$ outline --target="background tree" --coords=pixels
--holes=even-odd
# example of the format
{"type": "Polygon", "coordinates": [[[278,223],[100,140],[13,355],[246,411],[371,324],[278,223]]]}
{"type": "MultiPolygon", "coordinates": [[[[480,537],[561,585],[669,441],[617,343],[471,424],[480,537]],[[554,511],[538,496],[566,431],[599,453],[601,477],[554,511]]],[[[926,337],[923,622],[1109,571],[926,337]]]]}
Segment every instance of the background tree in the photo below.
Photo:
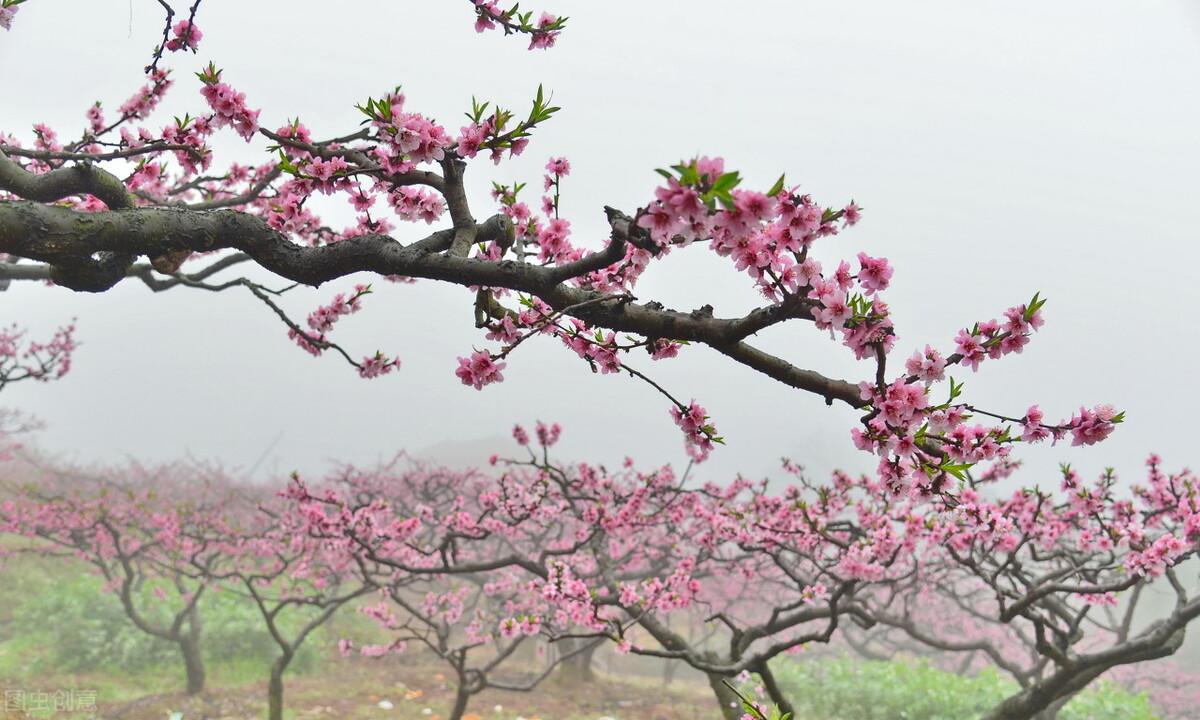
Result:
{"type": "Polygon", "coordinates": [[[39,467],[32,478],[18,484],[5,478],[9,498],[0,505],[0,529],[38,541],[22,550],[47,555],[65,555],[86,562],[105,582],[105,588],[116,595],[126,616],[139,631],[176,645],[184,663],[187,694],[198,694],[205,689],[200,602],[209,586],[206,579],[195,574],[195,567],[211,569],[216,559],[213,540],[225,531],[220,514],[240,499],[226,479],[212,471],[183,463],[157,468],[144,468],[136,465],[94,473],[51,467],[39,467]]]}
{"type": "Polygon", "coordinates": [[[191,571],[197,579],[234,587],[252,602],[277,650],[277,655],[270,665],[267,690],[268,720],[281,720],[284,716],[284,676],[304,643],[342,607],[371,592],[373,587],[357,577],[352,556],[330,545],[316,541],[305,531],[303,519],[293,514],[282,499],[265,497],[250,511],[229,517],[224,531],[198,536],[195,541],[208,543],[209,552],[192,563],[191,571]]]}

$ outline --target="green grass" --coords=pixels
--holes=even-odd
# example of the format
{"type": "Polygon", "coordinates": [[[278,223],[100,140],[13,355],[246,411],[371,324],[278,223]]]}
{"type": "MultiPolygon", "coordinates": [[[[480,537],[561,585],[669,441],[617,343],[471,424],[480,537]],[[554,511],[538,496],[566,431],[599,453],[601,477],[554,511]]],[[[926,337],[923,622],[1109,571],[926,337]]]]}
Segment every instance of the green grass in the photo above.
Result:
{"type": "MultiPolygon", "coordinates": [[[[785,659],[774,662],[772,668],[777,680],[795,707],[797,719],[820,718],[827,720],[967,720],[978,717],[1018,690],[1015,682],[991,669],[969,676],[941,670],[922,660],[869,661],[843,657],[802,661],[785,659]]],[[[1059,715],[1059,720],[1157,720],[1145,694],[1133,694],[1113,684],[1101,681],[1090,686],[1071,701],[1059,715]]]]}
{"type": "MultiPolygon", "coordinates": [[[[15,680],[51,675],[90,681],[89,687],[104,687],[113,697],[179,690],[183,684],[183,665],[177,645],[140,631],[129,620],[115,595],[104,592],[102,579],[91,573],[89,567],[80,561],[24,555],[5,558],[0,569],[0,678],[15,680]]],[[[210,682],[237,684],[262,679],[278,651],[253,603],[231,591],[206,594],[200,601],[206,669],[210,682]]],[[[321,651],[329,646],[325,631],[319,630],[310,636],[289,668],[290,674],[315,671],[321,651]]],[[[155,601],[149,584],[139,592],[139,608],[154,618],[155,601]]],[[[284,615],[282,624],[286,632],[298,623],[299,617],[284,615]]],[[[155,618],[166,625],[164,614],[155,618]]]]}

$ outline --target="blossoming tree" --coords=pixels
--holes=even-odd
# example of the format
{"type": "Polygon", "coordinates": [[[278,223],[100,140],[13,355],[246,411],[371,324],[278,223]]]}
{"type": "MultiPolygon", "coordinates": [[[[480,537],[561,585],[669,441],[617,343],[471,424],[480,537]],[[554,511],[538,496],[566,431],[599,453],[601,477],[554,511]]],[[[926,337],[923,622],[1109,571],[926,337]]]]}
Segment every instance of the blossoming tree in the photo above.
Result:
{"type": "Polygon", "coordinates": [[[1123,666],[1173,655],[1182,645],[1187,625],[1200,614],[1200,597],[1186,585],[1180,563],[1195,554],[1200,532],[1195,476],[1189,471],[1166,473],[1157,457],[1150,457],[1146,483],[1133,485],[1132,495],[1124,496],[1111,469],[1090,484],[1066,466],[1059,495],[1034,488],[1018,490],[1006,498],[994,499],[970,489],[959,492],[953,504],[925,516],[932,544],[903,589],[869,610],[881,627],[896,628],[929,649],[963,655],[973,652],[1015,679],[1021,688],[986,717],[990,719],[1050,718],[1090,681],[1123,666]],[[1140,602],[1152,589],[1165,585],[1174,602],[1165,610],[1146,610],[1140,602]]]}
{"type": "Polygon", "coordinates": [[[371,591],[372,586],[358,577],[353,564],[353,556],[332,545],[318,541],[309,534],[303,521],[282,498],[260,490],[251,495],[250,502],[224,515],[221,528],[197,528],[191,542],[204,544],[210,551],[193,556],[187,572],[196,580],[243,595],[254,608],[278,652],[269,667],[267,690],[267,717],[271,720],[280,720],[284,717],[285,675],[304,643],[340,609],[371,591]]]}
{"type": "MultiPolygon", "coordinates": [[[[429,496],[390,482],[315,499],[300,486],[293,496],[309,509],[310,529],[327,538],[353,541],[356,554],[400,572],[448,575],[502,572],[491,588],[510,588],[521,573],[533,577],[533,609],[507,622],[514,632],[531,625],[554,637],[609,637],[624,652],[682,661],[708,676],[726,717],[739,718],[741,704],[728,682],[745,671],[759,674],[770,701],[787,713],[793,705],[771,674],[769,661],[790,650],[829,641],[843,625],[900,630],[921,648],[977,655],[1016,678],[1020,689],[990,712],[989,719],[1050,718],[1079,691],[1110,670],[1175,654],[1200,605],[1181,580],[1179,563],[1196,553],[1200,524],[1194,476],[1188,471],[1168,475],[1152,457],[1147,482],[1123,498],[1110,471],[1090,486],[1068,467],[1059,493],[1029,487],[995,499],[994,482],[1014,469],[1008,464],[934,495],[890,492],[886,480],[837,474],[830,483],[813,483],[787,463],[796,480],[780,493],[741,479],[723,487],[685,488],[667,467],[647,474],[549,462],[548,451],[559,431],[541,424],[536,447],[520,427],[513,434],[531,450],[529,460],[507,460],[494,491],[474,480],[475,493],[455,483],[437,486],[451,507],[439,513],[410,499],[429,496]],[[1172,589],[1175,605],[1134,624],[1132,607],[1159,578],[1172,589]],[[697,641],[672,628],[673,614],[699,612],[715,632],[697,641]],[[1105,612],[1121,602],[1123,613],[1105,612]],[[503,546],[487,549],[499,537],[503,546]]],[[[507,602],[525,608],[518,596],[507,602]]]]}
{"type": "Polygon", "coordinates": [[[43,382],[61,378],[69,372],[73,355],[77,345],[74,339],[74,324],[60,327],[47,341],[29,340],[27,330],[14,324],[0,329],[0,391],[11,383],[30,380],[43,382]]]}
{"type": "MultiPolygon", "coordinates": [[[[559,201],[571,164],[560,156],[547,162],[541,202],[531,207],[521,195],[525,182],[494,187],[495,206],[482,211],[468,203],[468,170],[484,158],[497,162],[527,151],[534,133],[559,110],[539,87],[527,113],[472,99],[466,124],[456,132],[426,115],[397,88],[357,103],[363,125],[322,139],[284,109],[262,108],[212,61],[194,74],[199,85],[193,112],[164,122],[153,120],[156,106],[177,81],[164,64],[169,57],[198,53],[204,42],[202,2],[177,13],[168,1],[162,36],[145,69],[144,86],[114,109],[101,102],[87,104],[77,137],[39,123],[28,138],[13,128],[0,135],[0,251],[14,259],[0,266],[2,280],[46,280],[77,291],[102,292],[130,278],[157,292],[179,288],[246,291],[279,316],[292,340],[307,353],[339,355],[366,378],[396,372],[402,360],[388,352],[352,353],[333,340],[337,320],[368,305],[369,284],[344,290],[301,323],[285,314],[276,297],[295,284],[320,286],[362,271],[383,280],[430,279],[466,287],[476,326],[494,345],[463,354],[453,372],[477,390],[501,380],[513,354],[531,337],[546,336],[563,345],[598,373],[626,373],[662,393],[692,455],[701,460],[722,440],[702,404],[676,396],[636,366],[633,352],[661,362],[677,355],[684,343],[707,346],[734,363],[830,403],[841,402],[864,412],[854,437],[857,446],[880,454],[879,473],[893,485],[938,488],[973,463],[1006,452],[1013,443],[1070,435],[1076,444],[1102,440],[1123,416],[1108,406],[1083,410],[1055,424],[1045,423],[1040,409],[985,411],[963,400],[961,384],[946,375],[956,365],[975,371],[982,362],[1020,351],[1043,322],[1038,295],[995,319],[967,323],[945,350],[919,346],[898,370],[892,312],[884,297],[894,270],[884,257],[830,250],[828,240],[858,222],[862,211],[853,201],[828,207],[780,177],[770,188],[749,189],[721,157],[695,157],[659,170],[658,186],[647,183],[645,204],[627,211],[603,207],[611,234],[600,248],[573,239],[570,219],[560,216],[559,201]],[[739,317],[718,317],[710,304],[682,312],[634,295],[645,269],[663,258],[700,247],[729,261],[730,282],[745,282],[762,295],[763,305],[739,317]],[[756,333],[783,325],[810,325],[874,367],[860,383],[839,380],[760,349],[751,340],[756,333]],[[344,230],[331,229],[311,207],[317,196],[339,197],[354,207],[358,222],[344,230]],[[211,140],[230,131],[263,152],[250,164],[218,159],[211,140]],[[281,279],[277,288],[231,273],[254,264],[281,279]],[[436,223],[447,225],[424,235],[401,226],[436,223]]],[[[478,0],[461,6],[480,30],[528,37],[531,49],[549,49],[559,40],[567,19],[478,0]]],[[[42,4],[4,0],[3,25],[21,31],[16,15],[39,13],[42,4]]]]}
{"type": "MultiPolygon", "coordinates": [[[[469,644],[519,629],[554,640],[611,638],[621,650],[684,661],[708,675],[728,718],[741,714],[723,681],[745,670],[760,673],[775,704],[788,708],[766,662],[789,649],[829,639],[843,620],[902,625],[895,613],[912,577],[978,593],[978,611],[1003,624],[1028,624],[1041,670],[993,716],[1012,719],[1041,713],[1109,668],[1171,653],[1200,606],[1183,591],[1172,614],[1100,651],[1076,642],[1090,607],[1161,574],[1178,591],[1171,569],[1197,542],[1190,480],[1154,481],[1139,511],[1109,492],[1071,489],[1059,500],[1034,490],[991,502],[975,486],[1012,470],[1015,445],[1050,440],[1090,446],[1108,436],[1124,415],[1104,404],[1049,423],[1040,407],[984,409],[972,404],[951,374],[1021,351],[1043,324],[1043,299],[1037,294],[991,319],[967,322],[944,349],[923,343],[897,358],[895,322],[885,296],[895,272],[887,260],[866,252],[834,252],[829,239],[859,223],[863,210],[854,202],[825,205],[785,180],[753,190],[720,157],[698,156],[661,168],[638,208],[602,207],[610,235],[600,247],[579,242],[558,208],[572,168],[557,148],[546,164],[541,202],[527,203],[525,182],[493,186],[494,207],[482,211],[468,201],[468,170],[486,158],[498,163],[527,151],[535,132],[559,111],[539,86],[527,113],[472,98],[467,123],[456,132],[423,113],[397,88],[358,102],[362,124],[322,138],[284,109],[258,108],[213,61],[198,67],[194,113],[158,122],[154,110],[176,81],[164,63],[199,51],[204,41],[202,0],[180,11],[161,0],[167,16],[138,91],[114,109],[90,103],[78,136],[43,125],[0,133],[0,254],[0,281],[47,281],[81,292],[102,292],[131,279],[154,291],[243,291],[278,316],[291,343],[314,356],[337,355],[366,379],[399,372],[402,359],[382,351],[355,353],[334,340],[339,319],[369,307],[372,284],[347,286],[301,321],[286,314],[277,299],[296,285],[321,286],[364,272],[388,281],[435,280],[462,287],[477,328],[490,344],[446,364],[464,384],[479,390],[502,380],[520,346],[537,337],[560,344],[597,373],[626,374],[661,394],[694,462],[703,461],[722,439],[703,405],[667,390],[632,358],[667,361],[689,344],[705,346],[747,369],[831,404],[840,402],[862,412],[852,443],[879,458],[872,478],[837,477],[826,486],[800,482],[780,495],[746,482],[689,489],[669,467],[646,473],[550,463],[557,427],[539,426],[536,448],[522,429],[513,434],[532,454],[468,491],[459,477],[431,504],[384,484],[315,489],[297,481],[289,488],[277,530],[222,540],[232,568],[203,570],[207,579],[239,580],[257,603],[283,655],[272,679],[272,718],[282,712],[282,672],[298,638],[282,638],[271,619],[286,606],[316,607],[318,619],[373,587],[408,615],[399,626],[459,659],[450,626],[465,617],[463,582],[504,595],[512,613],[495,628],[464,630],[469,644]],[[645,270],[665,257],[702,248],[728,262],[731,282],[743,282],[761,294],[762,305],[739,317],[718,317],[711,305],[683,312],[635,295],[645,270]],[[837,341],[871,369],[855,383],[834,378],[759,348],[751,338],[772,327],[808,327],[837,341]],[[730,640],[720,652],[671,630],[670,615],[702,607],[730,640]],[[313,208],[317,197],[340,198],[356,211],[355,225],[336,231],[313,208]],[[216,133],[231,132],[262,154],[249,164],[216,158],[216,133]],[[753,597],[728,589],[735,577],[753,579],[771,597],[753,597]],[[410,591],[430,582],[431,606],[412,602],[410,591]],[[261,589],[288,577],[300,584],[269,597],[261,589]],[[279,284],[259,282],[249,268],[271,272],[279,284]]],[[[531,50],[552,48],[567,19],[473,0],[461,5],[477,29],[527,37],[531,50]]],[[[71,354],[70,331],[12,372],[49,374],[71,354]]],[[[0,27],[20,29],[20,16],[39,12],[44,3],[0,0],[0,27]]],[[[462,661],[454,668],[467,690],[478,686],[479,668],[462,661]]],[[[0,337],[0,379],[15,354],[0,337]]]]}
{"type": "Polygon", "coordinates": [[[228,528],[224,521],[227,511],[238,503],[232,488],[224,479],[195,466],[176,464],[154,468],[131,466],[92,472],[55,467],[35,467],[14,475],[30,475],[18,483],[8,471],[0,481],[11,496],[0,504],[0,532],[19,534],[36,542],[18,548],[23,552],[72,557],[88,564],[105,582],[105,589],[116,595],[128,619],[138,630],[177,646],[184,665],[188,695],[204,691],[206,678],[202,648],[202,621],[199,603],[211,584],[195,568],[211,568],[218,560],[228,528]]]}
{"type": "Polygon", "coordinates": [[[306,518],[308,534],[350,554],[366,577],[381,590],[384,602],[370,611],[394,640],[359,649],[369,655],[383,655],[418,642],[450,664],[458,682],[452,719],[463,715],[471,695],[489,687],[529,690],[551,675],[552,669],[610,638],[629,649],[622,636],[641,614],[685,609],[699,587],[693,572],[706,549],[701,544],[675,541],[663,532],[668,527],[700,534],[706,522],[703,514],[691,515],[695,497],[675,486],[678,479],[667,467],[652,473],[609,472],[602,467],[581,464],[568,470],[544,463],[547,448],[559,438],[558,425],[537,425],[537,444],[519,427],[514,435],[529,450],[530,460],[510,463],[498,476],[444,471],[348,471],[324,489],[297,482],[288,490],[297,514],[306,518]],[[540,639],[565,647],[542,670],[520,680],[502,677],[507,663],[521,646],[540,639]],[[670,516],[671,526],[658,520],[670,516]]]}

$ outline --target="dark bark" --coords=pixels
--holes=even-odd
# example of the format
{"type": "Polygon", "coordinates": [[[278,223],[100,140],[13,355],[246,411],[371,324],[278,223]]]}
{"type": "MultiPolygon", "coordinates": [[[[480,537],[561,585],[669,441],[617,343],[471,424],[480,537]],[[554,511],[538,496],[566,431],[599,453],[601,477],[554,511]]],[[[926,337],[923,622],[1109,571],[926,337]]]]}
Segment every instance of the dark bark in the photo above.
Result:
{"type": "Polygon", "coordinates": [[[460,683],[455,696],[454,704],[449,713],[448,720],[461,720],[466,712],[470,698],[470,692],[460,683]]]}
{"type": "MultiPolygon", "coordinates": [[[[761,307],[740,318],[714,318],[708,308],[693,312],[673,311],[655,303],[637,303],[568,285],[568,281],[621,260],[632,225],[628,218],[614,214],[612,239],[606,248],[565,265],[547,267],[505,260],[499,262],[457,256],[447,252],[454,240],[454,231],[441,231],[407,246],[385,235],[365,235],[329,245],[310,247],[298,245],[268,226],[261,218],[232,210],[198,211],[175,208],[143,207],[87,214],[58,206],[20,201],[0,203],[0,251],[48,264],[50,277],[58,284],[81,291],[102,292],[143,269],[132,262],[138,257],[161,258],[183,251],[206,252],[236,248],[261,267],[285,279],[313,286],[360,271],[438,280],[460,285],[505,288],[535,295],[555,309],[607,330],[707,344],[738,362],[790,386],[859,408],[863,403],[856,385],[804,369],[743,343],[748,336],[773,325],[793,319],[812,319],[807,302],[797,300],[761,307]]],[[[475,241],[495,238],[506,230],[500,215],[475,226],[475,241]]]]}
{"type": "Polygon", "coordinates": [[[1032,720],[1064,699],[1069,699],[1107,671],[1117,666],[1152,660],[1173,655],[1182,645],[1187,624],[1200,612],[1200,599],[1187,603],[1181,603],[1169,618],[1152,625],[1133,638],[1096,653],[1071,657],[1068,664],[1060,667],[1051,675],[1034,683],[1006,699],[985,716],[982,720],[1032,720]]]}
{"type": "Polygon", "coordinates": [[[1057,700],[1044,710],[1036,715],[1034,720],[1056,720],[1063,709],[1076,694],[1073,694],[1057,700]]]}
{"type": "Polygon", "coordinates": [[[583,648],[579,647],[580,640],[569,638],[560,641],[559,651],[567,658],[560,664],[556,677],[562,682],[569,684],[591,682],[595,680],[596,676],[592,666],[595,652],[600,645],[592,643],[583,648]]]}
{"type": "Polygon", "coordinates": [[[187,695],[194,695],[203,692],[205,688],[206,678],[201,642],[202,625],[197,603],[192,603],[186,612],[186,631],[181,632],[179,645],[184,660],[187,682],[187,695]]]}
{"type": "Polygon", "coordinates": [[[741,699],[725,684],[731,677],[714,673],[706,673],[707,680],[721,709],[723,720],[740,720],[743,713],[741,699]]]}
{"type": "Polygon", "coordinates": [[[787,698],[778,684],[767,662],[761,662],[755,670],[763,682],[764,687],[770,700],[781,712],[795,717],[795,711],[793,706],[787,698]]]}
{"type": "Polygon", "coordinates": [[[284,685],[283,680],[283,675],[294,656],[290,653],[283,653],[271,665],[268,689],[268,720],[283,720],[284,685]]]}
{"type": "Polygon", "coordinates": [[[187,681],[186,691],[187,695],[195,695],[203,692],[205,688],[206,675],[201,648],[197,639],[187,634],[179,642],[180,651],[184,661],[187,681]]]}

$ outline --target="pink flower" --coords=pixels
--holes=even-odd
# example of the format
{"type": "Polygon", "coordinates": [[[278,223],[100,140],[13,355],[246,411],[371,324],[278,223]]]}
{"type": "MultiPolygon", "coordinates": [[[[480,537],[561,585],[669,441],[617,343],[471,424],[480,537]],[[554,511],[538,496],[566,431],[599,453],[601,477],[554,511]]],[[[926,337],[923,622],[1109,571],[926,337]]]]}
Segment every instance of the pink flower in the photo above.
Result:
{"type": "Polygon", "coordinates": [[[539,420],[536,425],[536,432],[539,444],[546,447],[554,445],[559,439],[562,427],[557,423],[547,425],[539,420]]]}
{"type": "Polygon", "coordinates": [[[946,359],[935,349],[926,344],[924,352],[916,351],[906,362],[906,371],[924,383],[941,382],[944,378],[944,370],[946,366],[946,359]]]}
{"type": "Polygon", "coordinates": [[[460,378],[463,384],[473,386],[476,390],[481,390],[483,386],[504,380],[501,371],[507,363],[496,363],[487,351],[476,351],[468,358],[458,357],[459,366],[456,371],[456,375],[460,378]]]}
{"type": "Polygon", "coordinates": [[[714,446],[715,430],[711,425],[707,424],[708,416],[705,409],[699,405],[693,400],[686,408],[672,407],[670,413],[675,422],[685,434],[685,448],[691,458],[697,462],[702,462],[706,460],[714,446]]]}
{"type": "Polygon", "coordinates": [[[655,341],[648,346],[651,356],[655,360],[662,360],[677,357],[680,349],[682,347],[680,343],[672,341],[659,339],[655,341]]]}
{"type": "Polygon", "coordinates": [[[456,143],[456,151],[461,157],[468,158],[474,158],[478,153],[487,137],[487,129],[482,125],[476,124],[472,124],[461,128],[459,137],[456,143]]]}
{"type": "Polygon", "coordinates": [[[366,357],[361,361],[359,370],[358,371],[361,378],[368,379],[373,378],[390,373],[400,367],[400,360],[397,358],[389,358],[380,352],[376,352],[375,355],[366,357]]]}
{"type": "Polygon", "coordinates": [[[682,230],[684,226],[677,216],[675,212],[669,209],[661,203],[655,203],[646,209],[637,220],[637,225],[650,231],[652,239],[661,246],[667,245],[675,234],[682,230]]]}
{"type": "Polygon", "coordinates": [[[103,111],[99,102],[90,106],[86,112],[86,116],[88,120],[90,129],[93,133],[97,133],[104,129],[105,124],[103,111]]]}
{"type": "Polygon", "coordinates": [[[765,194],[752,191],[734,190],[733,195],[736,209],[758,220],[763,220],[770,216],[774,208],[774,204],[765,194]]]}
{"type": "Polygon", "coordinates": [[[188,49],[194,51],[198,48],[198,44],[204,35],[199,28],[194,22],[187,20],[182,20],[174,26],[173,31],[174,36],[166,42],[166,48],[173,52],[188,49]]]}
{"type": "Polygon", "coordinates": [[[861,218],[861,208],[854,202],[852,202],[843,209],[843,221],[846,226],[851,226],[856,224],[861,218]]]}
{"type": "Polygon", "coordinates": [[[1028,410],[1023,420],[1024,430],[1023,428],[1022,439],[1026,442],[1038,442],[1050,436],[1051,432],[1041,422],[1045,415],[1037,405],[1033,405],[1028,410]]]}
{"type": "Polygon", "coordinates": [[[872,294],[886,289],[893,274],[893,270],[885,258],[873,258],[860,251],[857,256],[861,267],[858,277],[859,282],[868,293],[872,294]]]}
{"type": "Polygon", "coordinates": [[[0,26],[6,30],[11,29],[11,24],[18,10],[20,9],[19,6],[13,5],[15,6],[4,7],[0,7],[0,26]]]}
{"type": "Polygon", "coordinates": [[[513,638],[520,634],[521,628],[520,622],[514,618],[506,618],[500,622],[499,629],[501,637],[508,639],[513,638]]]}
{"type": "Polygon", "coordinates": [[[478,15],[475,25],[476,32],[481,33],[487,30],[494,29],[496,26],[492,18],[500,16],[502,12],[496,0],[474,0],[477,10],[478,15]]]}
{"type": "MultiPolygon", "coordinates": [[[[839,328],[854,315],[849,305],[845,293],[840,290],[833,290],[817,296],[822,305],[814,311],[814,324],[821,329],[828,329],[839,328]]],[[[817,287],[812,291],[817,293],[817,287]]]]}
{"type": "Polygon", "coordinates": [[[978,366],[986,357],[982,344],[976,336],[966,329],[961,329],[955,338],[956,350],[962,357],[962,363],[973,370],[978,370],[978,366]]]}
{"type": "Polygon", "coordinates": [[[214,123],[215,127],[230,126],[246,141],[250,141],[258,130],[259,110],[249,110],[245,103],[245,94],[236,91],[226,83],[216,80],[220,73],[210,69],[201,92],[214,112],[214,123]]]}
{"type": "Polygon", "coordinates": [[[1073,446],[1094,444],[1103,440],[1109,436],[1115,428],[1115,424],[1121,421],[1122,417],[1111,405],[1100,405],[1092,409],[1081,408],[1077,414],[1073,415],[1068,424],[1071,428],[1073,446]]]}
{"type": "Polygon", "coordinates": [[[528,49],[548,49],[554,45],[560,32],[547,29],[559,20],[558,18],[547,13],[543,13],[539,19],[537,28],[532,31],[530,43],[528,49]]]}
{"type": "Polygon", "coordinates": [[[151,113],[173,83],[168,77],[168,70],[155,70],[150,77],[151,83],[141,89],[122,104],[119,108],[120,114],[136,119],[144,119],[151,113]]]}
{"type": "Polygon", "coordinates": [[[437,220],[443,215],[445,208],[444,197],[428,189],[409,186],[401,186],[388,195],[388,201],[391,206],[402,219],[415,222],[423,221],[429,224],[437,220]]]}
{"type": "Polygon", "coordinates": [[[571,167],[569,161],[563,157],[551,158],[547,164],[546,169],[550,174],[560,176],[566,176],[570,174],[571,167]]]}
{"type": "Polygon", "coordinates": [[[800,594],[804,603],[811,605],[824,600],[828,597],[828,589],[824,584],[819,582],[812,585],[806,586],[800,594]]]}

